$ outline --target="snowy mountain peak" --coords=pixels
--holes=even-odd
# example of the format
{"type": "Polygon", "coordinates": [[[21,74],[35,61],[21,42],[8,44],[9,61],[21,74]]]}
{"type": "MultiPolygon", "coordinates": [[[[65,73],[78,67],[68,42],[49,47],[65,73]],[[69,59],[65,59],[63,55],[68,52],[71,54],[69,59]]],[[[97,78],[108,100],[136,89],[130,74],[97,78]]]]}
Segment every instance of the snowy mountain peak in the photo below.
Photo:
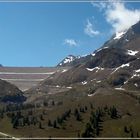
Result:
{"type": "Polygon", "coordinates": [[[115,37],[112,39],[116,40],[117,38],[117,40],[123,37],[126,32],[127,31],[124,31],[120,32],[116,32],[115,37]]]}
{"type": "Polygon", "coordinates": [[[75,56],[71,55],[70,55],[64,59],[64,64],[72,62],[75,58],[75,56]]]}
{"type": "Polygon", "coordinates": [[[58,65],[61,66],[65,64],[69,63],[76,59],[76,57],[72,55],[68,55],[66,58],[61,61],[58,65]]]}

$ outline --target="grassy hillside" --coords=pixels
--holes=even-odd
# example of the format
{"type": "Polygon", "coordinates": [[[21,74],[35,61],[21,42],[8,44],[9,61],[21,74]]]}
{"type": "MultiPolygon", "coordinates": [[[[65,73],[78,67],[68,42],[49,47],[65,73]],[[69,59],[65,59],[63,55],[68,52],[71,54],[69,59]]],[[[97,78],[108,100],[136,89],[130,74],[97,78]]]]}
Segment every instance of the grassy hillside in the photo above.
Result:
{"type": "MultiPolygon", "coordinates": [[[[131,96],[120,91],[114,90],[108,90],[100,89],[96,94],[90,97],[87,96],[87,93],[78,93],[73,90],[68,92],[63,93],[59,93],[52,96],[50,95],[48,99],[50,102],[52,99],[53,103],[51,104],[47,105],[30,109],[31,108],[21,110],[21,116],[27,117],[34,117],[38,120],[34,123],[26,124],[23,126],[18,126],[15,128],[13,128],[13,124],[11,122],[11,117],[9,117],[12,112],[8,112],[4,113],[4,117],[0,121],[0,132],[4,132],[16,137],[83,137],[83,133],[84,133],[87,127],[87,123],[92,124],[90,121],[91,114],[97,112],[100,108],[102,113],[100,118],[99,125],[99,132],[98,136],[95,132],[96,129],[94,129],[90,132],[90,136],[93,137],[138,137],[140,132],[140,120],[139,122],[140,114],[139,110],[140,106],[139,101],[131,96]],[[111,114],[109,110],[114,107],[117,109],[117,113],[116,117],[111,117],[111,114]],[[69,115],[60,123],[58,123],[58,120],[63,117],[69,112],[70,111],[69,115]],[[76,109],[77,109],[80,117],[74,114],[76,109]],[[49,126],[49,120],[52,121],[49,126]],[[127,130],[125,133],[125,126],[127,130]],[[56,125],[54,122],[56,119],[56,125]]],[[[15,112],[16,115],[16,111],[15,112]]]]}

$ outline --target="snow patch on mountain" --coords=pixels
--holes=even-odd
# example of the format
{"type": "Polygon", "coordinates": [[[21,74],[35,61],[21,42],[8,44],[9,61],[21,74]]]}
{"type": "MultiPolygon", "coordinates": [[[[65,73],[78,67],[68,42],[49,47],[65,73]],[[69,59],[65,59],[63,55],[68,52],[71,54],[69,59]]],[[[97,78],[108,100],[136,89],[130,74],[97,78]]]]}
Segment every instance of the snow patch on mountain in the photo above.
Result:
{"type": "Polygon", "coordinates": [[[133,74],[131,78],[132,79],[135,77],[140,77],[140,74],[133,74]]]}
{"type": "Polygon", "coordinates": [[[120,66],[121,68],[125,67],[129,67],[130,65],[128,62],[127,64],[123,64],[120,66]]]}
{"type": "Polygon", "coordinates": [[[95,70],[95,68],[86,68],[87,70],[91,72],[95,70]]]}
{"type": "Polygon", "coordinates": [[[91,97],[95,94],[88,94],[89,97],[91,97]]]}
{"type": "MultiPolygon", "coordinates": [[[[59,63],[59,66],[62,66],[63,64],[66,64],[69,63],[75,60],[77,57],[73,56],[73,55],[70,55],[65,58],[62,62],[59,63]]],[[[79,56],[78,57],[79,57],[79,56]]]]}
{"type": "Polygon", "coordinates": [[[97,54],[93,53],[90,55],[94,56],[97,54]]]}
{"type": "Polygon", "coordinates": [[[67,70],[68,69],[63,69],[62,73],[66,72],[67,70]]]}
{"type": "Polygon", "coordinates": [[[127,53],[128,55],[135,56],[139,51],[128,50],[127,53]]]}
{"type": "Polygon", "coordinates": [[[65,57],[64,64],[72,62],[74,59],[74,57],[72,56],[68,56],[66,59],[65,57]]]}
{"type": "Polygon", "coordinates": [[[95,70],[96,70],[97,73],[99,70],[104,70],[104,68],[96,67],[92,68],[86,68],[87,70],[91,72],[95,70]]]}
{"type": "Polygon", "coordinates": [[[131,77],[130,79],[133,79],[135,77],[140,77],[140,74],[136,74],[140,72],[140,69],[133,71],[135,72],[131,77]]]}
{"type": "Polygon", "coordinates": [[[116,68],[115,69],[111,74],[112,74],[121,68],[128,67],[131,65],[128,63],[124,64],[122,64],[122,65],[116,68]]]}
{"type": "Polygon", "coordinates": [[[140,71],[140,69],[134,71],[137,73],[139,73],[140,71]]]}
{"type": "Polygon", "coordinates": [[[96,51],[96,53],[99,52],[104,49],[108,49],[109,47],[106,46],[106,47],[101,48],[96,51]]]}
{"type": "Polygon", "coordinates": [[[102,49],[108,49],[110,47],[105,47],[102,49]]]}
{"type": "Polygon", "coordinates": [[[68,89],[72,89],[72,87],[67,87],[68,89]]]}
{"type": "Polygon", "coordinates": [[[80,55],[75,58],[79,59],[81,58],[81,57],[80,55]]]}
{"type": "Polygon", "coordinates": [[[124,85],[128,83],[129,80],[128,80],[124,82],[124,85]]]}
{"type": "Polygon", "coordinates": [[[87,83],[87,81],[83,81],[82,84],[82,85],[86,85],[87,83]]]}
{"type": "Polygon", "coordinates": [[[124,91],[126,89],[119,87],[121,88],[115,88],[115,90],[123,90],[124,91]]]}
{"type": "Polygon", "coordinates": [[[137,83],[133,84],[137,87],[138,87],[138,84],[137,83]]]}
{"type": "Polygon", "coordinates": [[[123,31],[121,32],[117,32],[114,38],[112,39],[117,40],[123,37],[126,32],[127,31],[123,31]]]}

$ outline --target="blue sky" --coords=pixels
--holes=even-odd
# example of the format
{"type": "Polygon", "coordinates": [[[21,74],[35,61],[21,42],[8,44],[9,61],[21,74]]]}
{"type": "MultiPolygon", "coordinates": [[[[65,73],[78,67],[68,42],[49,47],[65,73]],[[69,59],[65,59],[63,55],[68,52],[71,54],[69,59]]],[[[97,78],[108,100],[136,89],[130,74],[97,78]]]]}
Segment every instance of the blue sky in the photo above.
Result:
{"type": "Polygon", "coordinates": [[[137,22],[140,16],[140,3],[123,3],[119,2],[117,6],[110,3],[80,3],[58,3],[28,3],[0,3],[0,63],[5,66],[54,66],[58,64],[63,58],[70,54],[77,55],[82,55],[92,53],[96,49],[102,46],[103,43],[110,38],[113,33],[118,32],[129,27],[136,22],[137,22]],[[129,15],[133,15],[131,21],[129,15]],[[117,17],[112,17],[112,13],[117,17]],[[115,13],[120,11],[119,15],[115,13]],[[126,22],[122,19],[125,18],[126,22]]]}

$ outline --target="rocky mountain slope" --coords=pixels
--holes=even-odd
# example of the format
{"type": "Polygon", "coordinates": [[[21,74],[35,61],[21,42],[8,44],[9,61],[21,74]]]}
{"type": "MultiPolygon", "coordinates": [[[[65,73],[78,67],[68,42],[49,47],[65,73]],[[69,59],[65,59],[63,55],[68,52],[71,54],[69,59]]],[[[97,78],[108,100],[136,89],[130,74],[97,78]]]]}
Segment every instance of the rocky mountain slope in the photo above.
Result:
{"type": "Polygon", "coordinates": [[[0,80],[0,101],[3,102],[8,102],[21,103],[26,100],[26,97],[23,96],[23,92],[16,87],[16,86],[11,84],[6,81],[2,80],[0,80]]]}
{"type": "Polygon", "coordinates": [[[71,69],[64,71],[55,73],[42,82],[41,81],[40,85],[36,87],[38,88],[43,92],[45,92],[44,88],[46,85],[59,86],[68,86],[72,87],[76,85],[76,84],[85,86],[92,83],[96,85],[97,86],[102,83],[102,87],[103,86],[118,88],[118,87],[122,89],[124,88],[128,89],[133,88],[133,90],[138,90],[140,86],[138,81],[140,80],[139,78],[140,74],[140,45],[139,47],[140,41],[140,22],[138,22],[138,23],[134,25],[126,31],[121,32],[116,34],[112,36],[110,40],[105,43],[101,48],[88,55],[84,57],[76,57],[72,56],[68,57],[58,64],[58,66],[71,66],[71,69]]]}

